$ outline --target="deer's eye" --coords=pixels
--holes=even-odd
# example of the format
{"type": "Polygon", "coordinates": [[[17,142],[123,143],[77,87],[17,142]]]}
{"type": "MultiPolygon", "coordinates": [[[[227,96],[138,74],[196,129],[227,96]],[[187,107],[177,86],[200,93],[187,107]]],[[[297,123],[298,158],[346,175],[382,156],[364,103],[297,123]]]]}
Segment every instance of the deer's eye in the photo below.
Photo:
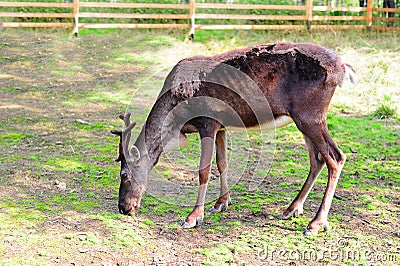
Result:
{"type": "Polygon", "coordinates": [[[121,178],[127,178],[128,176],[128,174],[127,173],[123,173],[122,175],[121,173],[121,178]]]}

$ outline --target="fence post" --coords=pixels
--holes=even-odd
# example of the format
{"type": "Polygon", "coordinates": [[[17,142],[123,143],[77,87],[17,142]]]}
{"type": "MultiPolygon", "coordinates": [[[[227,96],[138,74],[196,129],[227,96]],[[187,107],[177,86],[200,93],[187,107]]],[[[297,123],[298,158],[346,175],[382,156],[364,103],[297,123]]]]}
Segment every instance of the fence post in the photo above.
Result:
{"type": "Polygon", "coordinates": [[[313,2],[313,0],[306,0],[306,17],[307,21],[306,22],[307,30],[309,31],[311,30],[312,18],[313,2]]]}
{"type": "Polygon", "coordinates": [[[195,26],[195,0],[190,0],[190,25],[189,40],[192,41],[194,40],[195,26]]]}
{"type": "Polygon", "coordinates": [[[372,28],[372,14],[373,0],[367,0],[367,8],[366,25],[367,29],[369,32],[372,28]]]}
{"type": "Polygon", "coordinates": [[[74,25],[74,29],[73,34],[76,38],[78,36],[79,20],[79,0],[73,0],[73,9],[74,25]]]}

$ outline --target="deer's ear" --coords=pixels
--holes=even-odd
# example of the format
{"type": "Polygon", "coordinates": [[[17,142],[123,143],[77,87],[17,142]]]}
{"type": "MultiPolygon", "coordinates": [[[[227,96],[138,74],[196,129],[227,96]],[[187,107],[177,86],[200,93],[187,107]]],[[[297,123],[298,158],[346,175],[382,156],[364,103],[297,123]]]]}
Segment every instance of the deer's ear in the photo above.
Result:
{"type": "Polygon", "coordinates": [[[129,152],[130,158],[132,158],[133,161],[137,161],[139,160],[141,156],[140,152],[136,146],[134,145],[133,145],[130,150],[129,152]]]}

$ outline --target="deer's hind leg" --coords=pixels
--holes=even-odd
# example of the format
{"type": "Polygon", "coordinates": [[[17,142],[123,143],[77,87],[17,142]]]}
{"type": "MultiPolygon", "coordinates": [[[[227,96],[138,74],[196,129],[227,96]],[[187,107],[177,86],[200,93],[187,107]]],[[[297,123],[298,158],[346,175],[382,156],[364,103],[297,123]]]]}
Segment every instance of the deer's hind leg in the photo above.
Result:
{"type": "Polygon", "coordinates": [[[308,148],[309,153],[310,169],[308,176],[301,190],[293,201],[287,209],[282,213],[276,216],[276,218],[281,219],[287,219],[292,216],[297,217],[303,213],[303,205],[316,180],[324,166],[324,162],[315,146],[312,142],[307,136],[303,135],[308,148]]]}
{"type": "Polygon", "coordinates": [[[216,137],[216,161],[217,165],[220,175],[220,196],[213,207],[208,210],[212,213],[218,212],[222,212],[227,210],[228,204],[230,204],[230,197],[227,180],[227,168],[228,164],[227,157],[227,150],[226,131],[218,131],[216,137]]]}
{"type": "Polygon", "coordinates": [[[346,156],[338,147],[331,137],[328,131],[326,120],[320,121],[301,121],[294,119],[298,128],[312,143],[318,151],[328,168],[328,181],[322,202],[318,210],[316,215],[304,231],[304,235],[316,235],[321,227],[326,231],[328,228],[328,223],[327,218],[340,174],[346,160],[346,156]]]}

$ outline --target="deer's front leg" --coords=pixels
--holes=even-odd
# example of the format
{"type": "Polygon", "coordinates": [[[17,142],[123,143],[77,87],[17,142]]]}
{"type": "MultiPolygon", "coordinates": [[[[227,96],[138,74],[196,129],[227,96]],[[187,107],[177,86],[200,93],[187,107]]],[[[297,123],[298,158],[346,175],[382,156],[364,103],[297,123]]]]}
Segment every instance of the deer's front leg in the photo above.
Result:
{"type": "Polygon", "coordinates": [[[196,204],[193,210],[187,217],[183,225],[183,229],[191,228],[197,225],[201,225],[203,221],[204,213],[204,209],[205,197],[209,178],[211,170],[211,164],[213,155],[214,147],[215,133],[211,131],[208,135],[207,132],[199,131],[201,139],[201,153],[199,171],[199,179],[200,187],[197,199],[196,204]]]}
{"type": "Polygon", "coordinates": [[[227,146],[226,135],[225,131],[218,131],[216,137],[216,159],[217,165],[220,175],[220,181],[221,185],[220,190],[220,196],[213,207],[208,210],[212,213],[218,212],[222,212],[227,210],[228,204],[230,204],[230,197],[227,180],[227,168],[228,164],[227,159],[227,146]]]}

